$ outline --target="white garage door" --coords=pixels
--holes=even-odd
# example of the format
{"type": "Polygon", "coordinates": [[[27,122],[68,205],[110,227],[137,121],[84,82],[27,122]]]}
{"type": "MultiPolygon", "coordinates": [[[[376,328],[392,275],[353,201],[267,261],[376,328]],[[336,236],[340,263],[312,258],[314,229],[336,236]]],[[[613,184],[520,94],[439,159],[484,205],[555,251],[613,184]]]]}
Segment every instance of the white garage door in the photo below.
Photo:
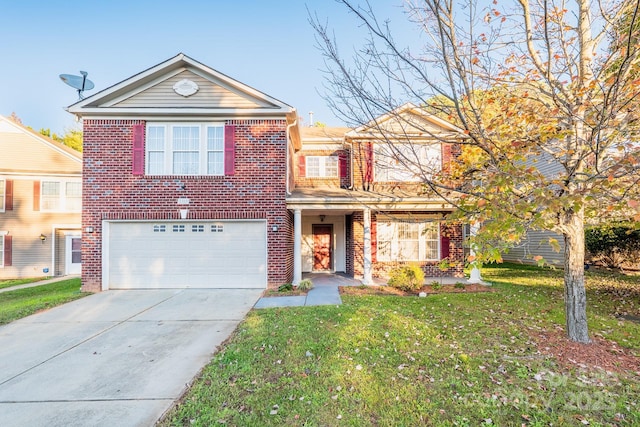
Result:
{"type": "Polygon", "coordinates": [[[161,222],[111,222],[105,229],[108,257],[105,268],[108,273],[107,283],[110,289],[168,288],[266,288],[267,279],[266,250],[266,221],[165,221],[161,222]]]}

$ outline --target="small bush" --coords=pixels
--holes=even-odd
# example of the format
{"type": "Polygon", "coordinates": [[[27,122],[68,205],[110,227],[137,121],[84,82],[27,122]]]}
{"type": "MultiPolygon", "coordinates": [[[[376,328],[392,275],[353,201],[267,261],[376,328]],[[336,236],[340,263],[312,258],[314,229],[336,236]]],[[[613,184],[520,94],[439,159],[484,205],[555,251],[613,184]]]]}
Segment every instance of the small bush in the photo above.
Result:
{"type": "Polygon", "coordinates": [[[307,291],[312,289],[314,285],[311,279],[302,279],[297,286],[297,289],[301,291],[307,291]]]}
{"type": "Polygon", "coordinates": [[[286,283],[281,285],[278,287],[278,292],[286,292],[293,291],[293,285],[290,283],[286,283]]]}
{"type": "Polygon", "coordinates": [[[420,267],[416,265],[408,265],[392,269],[388,283],[392,287],[405,291],[410,291],[420,289],[424,283],[424,273],[420,267]]]}
{"type": "Polygon", "coordinates": [[[457,282],[454,284],[454,288],[465,289],[466,285],[465,283],[461,282],[457,282]]]}
{"type": "Polygon", "coordinates": [[[441,289],[443,285],[439,282],[434,280],[430,285],[433,290],[437,290],[441,289]]]}
{"type": "Polygon", "coordinates": [[[635,266],[640,262],[640,230],[630,224],[618,223],[613,223],[597,227],[590,227],[585,230],[585,243],[588,254],[589,261],[602,264],[607,267],[614,268],[621,268],[635,266]]]}

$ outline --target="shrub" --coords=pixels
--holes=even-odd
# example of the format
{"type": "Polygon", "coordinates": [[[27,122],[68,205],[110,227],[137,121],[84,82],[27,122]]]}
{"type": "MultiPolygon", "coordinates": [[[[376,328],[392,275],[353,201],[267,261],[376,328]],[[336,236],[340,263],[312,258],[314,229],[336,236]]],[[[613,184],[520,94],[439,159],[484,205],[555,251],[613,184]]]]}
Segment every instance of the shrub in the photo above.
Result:
{"type": "Polygon", "coordinates": [[[301,291],[307,291],[313,288],[313,283],[311,279],[302,279],[297,286],[297,289],[301,291]]]}
{"type": "Polygon", "coordinates": [[[393,287],[405,291],[410,291],[420,289],[424,283],[424,273],[420,267],[416,265],[408,265],[404,266],[398,267],[391,270],[388,284],[393,287]]]}
{"type": "Polygon", "coordinates": [[[589,260],[611,268],[621,268],[636,265],[640,262],[640,230],[630,224],[620,223],[614,223],[596,227],[590,227],[585,230],[585,243],[589,260]]]}
{"type": "Polygon", "coordinates": [[[461,282],[457,282],[454,284],[454,288],[465,289],[466,285],[465,283],[461,282]]]}
{"type": "Polygon", "coordinates": [[[292,291],[293,289],[293,285],[290,283],[286,283],[279,286],[278,289],[279,292],[285,292],[292,291]]]}
{"type": "Polygon", "coordinates": [[[437,290],[441,289],[443,285],[439,282],[436,280],[434,280],[430,285],[433,290],[437,290]]]}

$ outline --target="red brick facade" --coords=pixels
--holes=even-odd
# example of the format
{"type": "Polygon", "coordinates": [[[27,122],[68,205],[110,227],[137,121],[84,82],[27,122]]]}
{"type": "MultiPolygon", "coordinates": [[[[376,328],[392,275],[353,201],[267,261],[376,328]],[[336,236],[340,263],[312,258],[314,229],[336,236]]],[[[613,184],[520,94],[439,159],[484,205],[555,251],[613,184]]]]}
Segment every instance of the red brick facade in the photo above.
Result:
{"type": "Polygon", "coordinates": [[[102,284],[102,220],[179,219],[177,198],[190,198],[189,219],[267,219],[268,286],[275,286],[291,280],[293,260],[293,233],[292,216],[286,209],[286,161],[287,141],[285,120],[230,120],[226,122],[235,126],[235,174],[228,176],[158,176],[132,175],[132,129],[134,124],[145,124],[138,120],[104,120],[84,119],[83,211],[82,218],[83,231],[92,226],[94,231],[83,235],[83,268],[82,275],[83,291],[100,291],[102,284]],[[278,231],[272,231],[274,225],[278,227],[278,231]]]}

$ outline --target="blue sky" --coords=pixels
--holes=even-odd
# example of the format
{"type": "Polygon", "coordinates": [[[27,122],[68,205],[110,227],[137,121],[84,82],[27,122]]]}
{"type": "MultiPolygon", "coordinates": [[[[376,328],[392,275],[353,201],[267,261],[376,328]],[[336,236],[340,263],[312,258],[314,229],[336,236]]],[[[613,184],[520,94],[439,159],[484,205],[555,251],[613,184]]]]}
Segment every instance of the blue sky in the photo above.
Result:
{"type": "MultiPolygon", "coordinates": [[[[336,30],[342,52],[347,53],[359,40],[359,29],[343,7],[330,0],[245,0],[224,1],[186,0],[175,1],[157,0],[88,0],[83,2],[54,0],[22,0],[4,4],[0,16],[0,56],[3,60],[0,69],[0,115],[8,116],[15,111],[24,124],[35,129],[48,128],[57,133],[79,126],[64,108],[78,100],[76,92],[57,77],[63,73],[79,75],[79,70],[87,71],[96,88],[84,94],[88,96],[174,56],[181,52],[215,69],[297,108],[300,115],[308,122],[308,111],[314,111],[314,120],[337,126],[343,125],[331,112],[318,92],[323,90],[323,57],[315,46],[314,33],[308,22],[307,8],[328,19],[330,26],[336,30]]],[[[381,17],[391,19],[392,24],[407,25],[403,18],[400,0],[371,0],[381,17]]]]}

